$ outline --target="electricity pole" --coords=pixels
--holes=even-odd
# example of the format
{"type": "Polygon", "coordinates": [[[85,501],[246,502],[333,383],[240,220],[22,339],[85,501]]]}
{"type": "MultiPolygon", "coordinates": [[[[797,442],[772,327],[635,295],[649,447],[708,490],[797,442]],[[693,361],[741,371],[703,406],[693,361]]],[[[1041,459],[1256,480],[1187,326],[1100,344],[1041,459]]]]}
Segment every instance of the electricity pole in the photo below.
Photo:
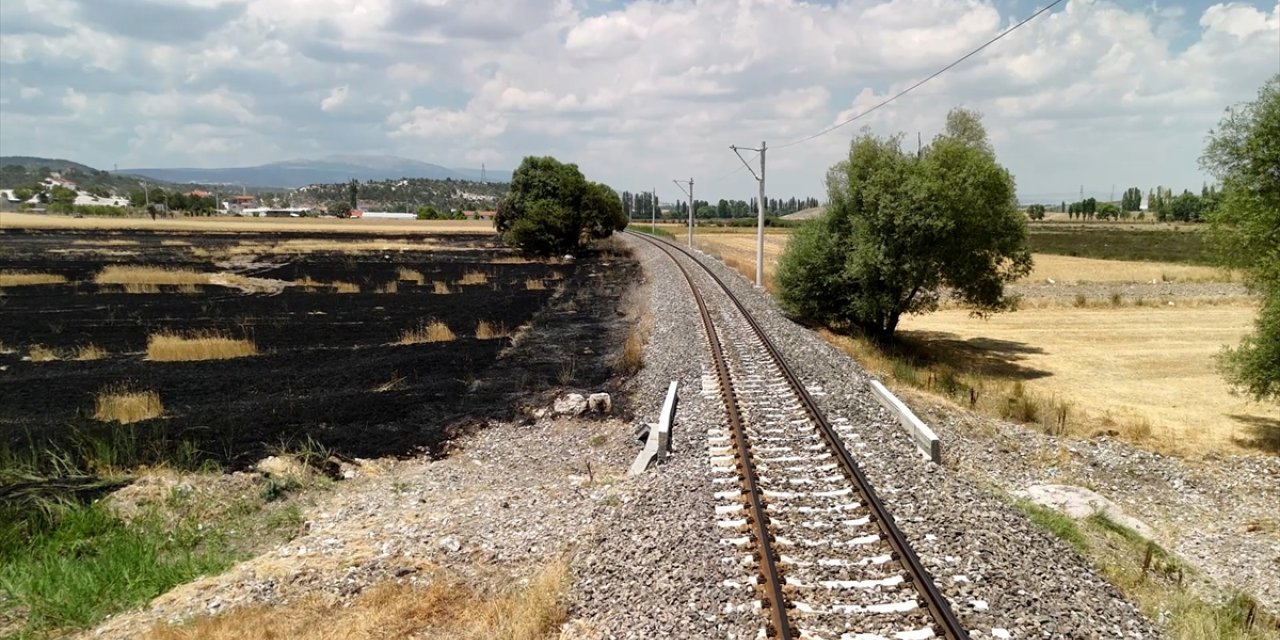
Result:
{"type": "Polygon", "coordinates": [[[693,179],[691,178],[687,181],[688,189],[684,187],[685,181],[672,180],[688,197],[689,201],[688,224],[688,244],[691,249],[693,248],[694,216],[693,179]]]}
{"type": "Polygon", "coordinates": [[[763,262],[764,256],[763,245],[764,241],[763,234],[766,203],[765,188],[766,153],[767,145],[763,140],[759,149],[742,148],[731,145],[731,148],[759,183],[759,191],[757,237],[756,258],[756,272],[755,283],[757,287],[763,287],[763,262]],[[760,161],[760,171],[758,175],[745,158],[740,155],[739,150],[758,151],[760,161]]]}

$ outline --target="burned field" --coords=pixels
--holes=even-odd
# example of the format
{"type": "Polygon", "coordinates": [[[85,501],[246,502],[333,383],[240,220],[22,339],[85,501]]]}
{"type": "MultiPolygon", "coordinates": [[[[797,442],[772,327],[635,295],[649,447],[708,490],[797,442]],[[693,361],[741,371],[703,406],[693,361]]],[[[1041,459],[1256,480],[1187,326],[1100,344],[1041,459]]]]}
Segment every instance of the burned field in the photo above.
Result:
{"type": "Polygon", "coordinates": [[[25,461],[68,457],[81,466],[167,464],[242,467],[282,446],[316,445],[344,457],[372,457],[438,449],[459,426],[490,413],[508,411],[519,396],[555,385],[600,385],[611,375],[606,355],[622,327],[617,312],[623,284],[635,274],[636,264],[621,256],[590,257],[576,262],[525,261],[493,243],[491,235],[367,236],[348,234],[102,232],[7,230],[0,233],[0,452],[25,461]]]}

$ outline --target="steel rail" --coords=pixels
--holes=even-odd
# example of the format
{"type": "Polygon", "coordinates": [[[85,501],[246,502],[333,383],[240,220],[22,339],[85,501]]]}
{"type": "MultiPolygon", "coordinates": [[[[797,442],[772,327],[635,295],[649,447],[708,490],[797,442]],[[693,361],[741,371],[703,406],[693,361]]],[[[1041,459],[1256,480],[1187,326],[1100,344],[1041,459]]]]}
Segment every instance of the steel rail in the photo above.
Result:
{"type": "Polygon", "coordinates": [[[664,246],[656,245],[670,256],[685,277],[699,309],[720,383],[720,392],[736,446],[738,477],[743,486],[751,512],[746,519],[753,530],[755,542],[755,558],[760,571],[758,587],[763,591],[762,603],[769,613],[771,627],[766,627],[766,636],[784,639],[799,638],[799,630],[792,627],[788,617],[789,605],[783,590],[784,581],[778,563],[778,557],[773,550],[773,538],[769,528],[770,522],[758,483],[758,478],[742,422],[726,360],[709,310],[691,275],[683,264],[664,246]]]}
{"type": "MultiPolygon", "coordinates": [[[[722,279],[687,249],[646,235],[632,232],[666,252],[676,263],[688,279],[688,272],[668,247],[678,250],[696,263],[713,279],[746,320],[783,374],[787,382],[835,454],[838,462],[872,512],[871,517],[892,549],[894,558],[907,572],[909,580],[923,601],[935,623],[935,632],[950,640],[969,640],[968,631],[959,623],[946,599],[937,588],[931,575],[925,568],[864,474],[799,379],[768,335],[722,279]]],[[[691,279],[690,285],[704,310],[704,323],[708,321],[704,304],[691,279]]]]}

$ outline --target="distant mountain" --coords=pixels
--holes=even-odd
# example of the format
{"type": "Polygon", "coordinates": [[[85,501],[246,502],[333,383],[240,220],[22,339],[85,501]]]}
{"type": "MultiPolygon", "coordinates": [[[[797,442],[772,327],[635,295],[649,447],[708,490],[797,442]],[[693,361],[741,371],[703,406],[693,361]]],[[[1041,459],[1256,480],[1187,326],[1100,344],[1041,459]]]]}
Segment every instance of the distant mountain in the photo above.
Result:
{"type": "MultiPolygon", "coordinates": [[[[472,169],[452,169],[437,165],[394,156],[362,155],[333,155],[313,160],[303,159],[284,161],[249,167],[217,168],[146,168],[126,169],[122,172],[178,183],[222,184],[252,187],[295,188],[313,184],[332,184],[356,179],[361,181],[412,178],[467,180],[479,180],[481,171],[472,169]]],[[[511,171],[486,171],[486,180],[493,182],[510,182],[511,171]]]]}

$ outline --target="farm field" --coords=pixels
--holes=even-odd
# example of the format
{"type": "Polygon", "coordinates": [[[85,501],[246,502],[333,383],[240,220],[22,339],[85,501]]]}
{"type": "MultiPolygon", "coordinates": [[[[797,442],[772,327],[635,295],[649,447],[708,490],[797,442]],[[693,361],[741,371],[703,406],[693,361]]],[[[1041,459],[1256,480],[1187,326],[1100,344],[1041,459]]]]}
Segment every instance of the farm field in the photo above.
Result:
{"type": "Polygon", "coordinates": [[[445,221],[441,220],[413,221],[369,219],[305,218],[261,218],[230,216],[165,218],[123,217],[116,218],[94,217],[77,218],[58,215],[45,215],[5,211],[0,213],[0,229],[150,230],[180,232],[220,231],[231,232],[319,232],[371,234],[484,234],[493,232],[493,222],[481,220],[445,221]]]}
{"type": "MultiPolygon", "coordinates": [[[[0,452],[21,458],[33,452],[78,450],[78,443],[105,441],[137,463],[176,460],[241,469],[281,444],[314,441],[344,457],[375,457],[438,449],[458,417],[498,409],[517,391],[535,390],[557,377],[571,356],[556,348],[516,350],[505,367],[494,370],[495,360],[550,301],[584,291],[604,300],[609,315],[571,310],[575,331],[598,336],[599,345],[575,333],[567,349],[595,346],[598,354],[608,352],[608,334],[594,319],[612,316],[616,288],[604,286],[594,265],[524,260],[495,245],[492,235],[364,235],[262,231],[246,232],[152,230],[4,229],[0,237],[0,452]],[[146,396],[155,406],[129,418],[103,407],[103,399],[134,400],[146,396]]],[[[609,375],[608,364],[591,361],[577,364],[568,377],[596,383],[609,375]]]]}
{"type": "Polygon", "coordinates": [[[1200,307],[1122,307],[1111,309],[1027,309],[980,320],[959,309],[945,309],[932,314],[904,318],[900,328],[903,338],[920,340],[954,351],[977,353],[1001,366],[1009,377],[1022,380],[1029,390],[1072,400],[1074,410],[1087,414],[1091,433],[1114,429],[1150,431],[1146,444],[1159,450],[1189,455],[1211,452],[1280,451],[1280,408],[1235,397],[1212,364],[1223,346],[1235,344],[1250,330],[1257,309],[1249,304],[1200,307]]]}
{"type": "MultiPolygon", "coordinates": [[[[1117,424],[1134,433],[1151,433],[1139,444],[1158,450],[1184,454],[1280,450],[1280,410],[1233,396],[1215,369],[1214,359],[1224,346],[1236,344],[1249,330],[1257,309],[1237,273],[1202,264],[1184,242],[1174,251],[1180,262],[1106,259],[1034,252],[1035,269],[1012,288],[1025,298],[1021,311],[979,320],[960,309],[943,309],[936,313],[902,319],[903,336],[931,348],[1010,364],[999,369],[1019,372],[1007,381],[1021,381],[1040,395],[1069,400],[1090,424],[1089,433],[1109,431],[1117,424]]],[[[755,239],[752,229],[733,229],[739,233],[704,233],[700,227],[694,237],[698,247],[750,278],[754,277],[755,239]]],[[[1178,238],[1198,236],[1197,232],[1147,225],[1133,225],[1124,246],[1139,246],[1141,239],[1176,234],[1178,238]]],[[[767,288],[788,236],[775,232],[765,236],[767,288]]],[[[1087,234],[1096,248],[1108,244],[1098,238],[1116,230],[1115,226],[1055,225],[1064,233],[1087,234]]],[[[667,230],[680,235],[682,227],[673,224],[667,230]]]]}

